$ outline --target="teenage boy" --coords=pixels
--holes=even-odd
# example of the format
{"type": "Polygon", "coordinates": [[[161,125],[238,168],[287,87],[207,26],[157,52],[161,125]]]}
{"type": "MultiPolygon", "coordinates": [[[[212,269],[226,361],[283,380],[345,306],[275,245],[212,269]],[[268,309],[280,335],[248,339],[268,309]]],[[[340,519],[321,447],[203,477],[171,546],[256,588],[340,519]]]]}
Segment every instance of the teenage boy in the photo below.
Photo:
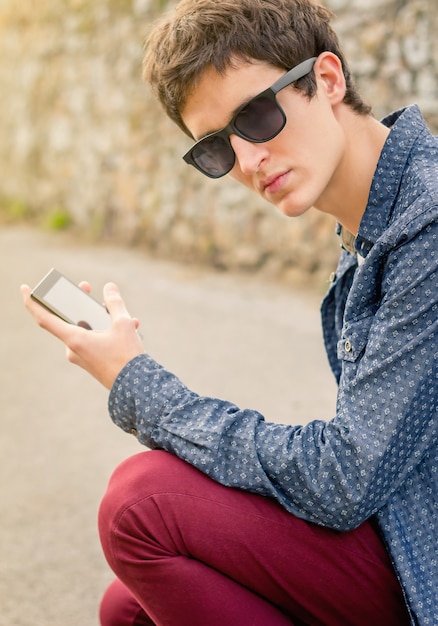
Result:
{"type": "Polygon", "coordinates": [[[416,105],[376,121],[356,90],[330,20],[330,11],[307,0],[184,0],[153,29],[146,46],[145,77],[157,93],[167,114],[195,143],[183,159],[212,179],[228,174],[293,218],[314,207],[336,217],[344,246],[336,277],[323,303],[322,318],[328,358],[339,385],[336,414],[330,422],[313,421],[301,427],[266,423],[260,414],[214,398],[200,397],[146,354],[136,329],[139,323],[130,317],[115,285],[106,285],[103,296],[113,321],[109,331],[95,333],[63,323],[30,300],[28,287],[22,288],[26,305],[39,323],[67,344],[69,359],[87,370],[110,390],[109,407],[113,421],[151,449],[124,462],[113,475],[100,509],[100,532],[104,552],[117,577],[101,603],[101,621],[104,626],[151,625],[211,626],[276,625],[430,625],[438,623],[437,485],[438,141],[431,136],[416,105]]]}

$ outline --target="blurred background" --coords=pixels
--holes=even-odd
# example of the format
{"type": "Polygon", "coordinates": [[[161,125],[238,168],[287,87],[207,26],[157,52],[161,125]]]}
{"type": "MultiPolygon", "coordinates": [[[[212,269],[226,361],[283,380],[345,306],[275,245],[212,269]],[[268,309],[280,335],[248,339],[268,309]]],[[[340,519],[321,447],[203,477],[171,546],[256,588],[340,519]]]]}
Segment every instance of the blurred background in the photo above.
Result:
{"type": "MultiPolygon", "coordinates": [[[[89,279],[98,297],[105,281],[116,280],[131,312],[140,319],[148,351],[199,393],[218,396],[261,411],[269,421],[300,424],[315,418],[328,419],[334,414],[336,390],[323,350],[318,305],[340,250],[332,219],[312,212],[297,220],[288,220],[231,180],[210,181],[181,162],[189,141],[168,121],[141,80],[142,45],[150,23],[171,2],[147,0],[0,0],[0,283],[2,287],[0,322],[0,626],[98,626],[98,600],[112,576],[102,556],[96,529],[97,507],[113,468],[128,455],[143,450],[136,440],[115,428],[106,414],[107,393],[83,372],[65,362],[63,345],[39,330],[24,309],[17,289],[22,281],[34,285],[53,265],[76,280],[89,279]]],[[[376,117],[417,101],[432,129],[438,131],[438,15],[436,0],[326,0],[337,16],[334,23],[364,98],[373,104],[376,117]]]]}
{"type": "MultiPolygon", "coordinates": [[[[190,142],[169,122],[141,80],[142,45],[150,22],[172,2],[151,0],[0,0],[0,218],[4,221],[25,219],[52,229],[69,228],[93,240],[140,246],[156,256],[187,262],[198,262],[222,269],[239,269],[288,280],[323,281],[337,259],[338,247],[331,218],[310,213],[305,218],[291,222],[231,180],[210,181],[189,168],[180,159],[190,142]]],[[[377,117],[416,101],[432,128],[438,130],[438,14],[436,0],[326,0],[336,16],[334,23],[364,98],[373,105],[377,117]]]]}

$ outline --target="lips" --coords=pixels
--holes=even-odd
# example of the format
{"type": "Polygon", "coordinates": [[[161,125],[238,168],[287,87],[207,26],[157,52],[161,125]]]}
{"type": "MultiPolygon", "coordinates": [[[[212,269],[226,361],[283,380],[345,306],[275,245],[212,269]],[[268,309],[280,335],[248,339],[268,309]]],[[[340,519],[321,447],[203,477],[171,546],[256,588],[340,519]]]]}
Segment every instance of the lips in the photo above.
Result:
{"type": "Polygon", "coordinates": [[[261,181],[260,187],[263,192],[268,194],[272,194],[276,193],[281,190],[285,182],[289,172],[287,171],[277,174],[273,175],[261,181]]]}

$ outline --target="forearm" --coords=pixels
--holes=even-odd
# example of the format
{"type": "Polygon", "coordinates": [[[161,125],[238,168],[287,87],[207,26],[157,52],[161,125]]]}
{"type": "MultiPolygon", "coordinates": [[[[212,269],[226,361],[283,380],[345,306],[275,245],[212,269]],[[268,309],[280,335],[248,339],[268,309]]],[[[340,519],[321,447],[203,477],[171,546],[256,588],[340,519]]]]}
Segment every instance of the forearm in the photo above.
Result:
{"type": "Polygon", "coordinates": [[[166,449],[192,464],[221,484],[254,492],[274,498],[290,512],[307,520],[344,530],[358,525],[381,507],[405,475],[412,462],[419,462],[427,441],[408,447],[394,434],[382,432],[380,438],[374,438],[374,449],[370,451],[369,427],[358,419],[358,411],[352,411],[342,419],[329,422],[314,421],[302,427],[266,423],[262,415],[255,410],[241,410],[230,402],[199,396],[186,388],[178,378],[160,366],[151,357],[141,356],[131,361],[118,378],[111,392],[109,406],[111,415],[115,422],[128,432],[134,431],[140,441],[148,447],[166,449]],[[394,457],[400,459],[405,454],[406,469],[394,464],[394,457]]]}

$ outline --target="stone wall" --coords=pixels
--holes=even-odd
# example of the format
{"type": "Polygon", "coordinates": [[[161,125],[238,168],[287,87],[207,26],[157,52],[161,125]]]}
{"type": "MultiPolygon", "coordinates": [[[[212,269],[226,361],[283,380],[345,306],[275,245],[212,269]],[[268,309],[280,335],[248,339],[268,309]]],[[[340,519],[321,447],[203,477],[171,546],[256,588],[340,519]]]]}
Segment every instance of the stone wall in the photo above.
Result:
{"type": "MultiPolygon", "coordinates": [[[[327,276],[339,252],[332,219],[313,213],[297,220],[289,220],[230,180],[209,181],[182,163],[180,156],[188,146],[187,141],[167,120],[140,79],[143,36],[160,0],[21,0],[0,0],[0,114],[0,211],[6,217],[15,214],[37,217],[54,225],[73,221],[78,230],[94,238],[139,245],[162,257],[213,264],[218,267],[245,269],[290,279],[327,276]]],[[[435,0],[326,0],[337,16],[335,25],[362,93],[373,104],[376,116],[414,101],[419,103],[432,128],[438,129],[438,14],[435,0]]]]}

